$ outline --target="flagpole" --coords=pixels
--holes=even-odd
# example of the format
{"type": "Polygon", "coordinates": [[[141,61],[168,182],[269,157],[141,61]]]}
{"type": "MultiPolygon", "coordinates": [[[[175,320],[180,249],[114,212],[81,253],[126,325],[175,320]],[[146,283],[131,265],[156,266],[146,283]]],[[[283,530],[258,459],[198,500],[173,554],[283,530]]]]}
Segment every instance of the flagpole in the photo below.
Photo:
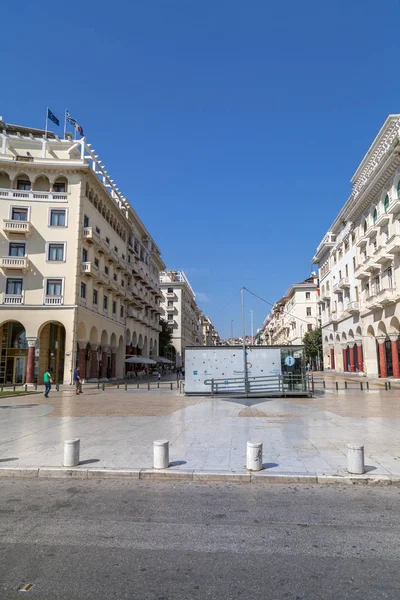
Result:
{"type": "Polygon", "coordinates": [[[46,117],[45,134],[45,138],[47,138],[48,124],[48,110],[49,110],[47,106],[46,109],[46,117]]]}
{"type": "Polygon", "coordinates": [[[64,140],[66,137],[66,130],[67,116],[66,118],[67,113],[67,109],[65,109],[65,113],[64,126],[64,140]]]}

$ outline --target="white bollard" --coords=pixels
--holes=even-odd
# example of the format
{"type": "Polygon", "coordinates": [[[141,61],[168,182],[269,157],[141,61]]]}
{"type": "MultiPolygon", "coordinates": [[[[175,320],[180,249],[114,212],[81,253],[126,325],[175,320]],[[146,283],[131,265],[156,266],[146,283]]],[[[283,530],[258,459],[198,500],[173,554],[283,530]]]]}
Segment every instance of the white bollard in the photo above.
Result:
{"type": "Polygon", "coordinates": [[[165,440],[157,440],[153,442],[153,469],[164,469],[168,468],[169,464],[169,441],[165,440]]]}
{"type": "Polygon", "coordinates": [[[352,444],[348,444],[347,459],[348,465],[347,469],[349,473],[356,474],[362,474],[365,472],[364,457],[364,446],[352,444]]]}
{"type": "Polygon", "coordinates": [[[80,439],[73,439],[64,441],[64,460],[63,464],[67,467],[71,467],[79,465],[80,443],[80,439]]]}
{"type": "Polygon", "coordinates": [[[247,442],[247,455],[246,466],[248,470],[253,471],[257,471],[262,470],[262,463],[263,459],[262,455],[263,445],[262,443],[257,443],[247,442]]]}

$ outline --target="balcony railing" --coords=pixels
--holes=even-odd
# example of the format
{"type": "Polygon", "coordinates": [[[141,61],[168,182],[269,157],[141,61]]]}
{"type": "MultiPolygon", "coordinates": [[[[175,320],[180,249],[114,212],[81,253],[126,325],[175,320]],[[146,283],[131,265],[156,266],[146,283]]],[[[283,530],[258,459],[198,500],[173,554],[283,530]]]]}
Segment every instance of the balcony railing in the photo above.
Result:
{"type": "Polygon", "coordinates": [[[23,295],[9,294],[3,294],[3,304],[8,305],[21,305],[24,303],[24,299],[23,295]]]}
{"type": "Polygon", "coordinates": [[[63,296],[45,296],[44,300],[44,304],[50,306],[56,306],[63,305],[63,296]]]}
{"type": "Polygon", "coordinates": [[[68,193],[60,193],[40,191],[30,191],[9,189],[5,189],[1,188],[0,191],[0,198],[16,199],[31,200],[38,200],[55,202],[60,201],[66,201],[68,197],[68,193]]]}
{"type": "Polygon", "coordinates": [[[351,314],[356,314],[360,312],[360,308],[359,303],[360,302],[354,301],[348,304],[346,308],[346,311],[351,314]]]}
{"type": "Polygon", "coordinates": [[[395,234],[390,237],[387,243],[386,247],[389,254],[395,254],[400,253],[400,236],[399,234],[395,234]]]}
{"type": "Polygon", "coordinates": [[[95,276],[93,277],[100,278],[100,273],[99,268],[95,266],[93,262],[90,261],[81,263],[82,272],[86,275],[95,276]]]}
{"type": "Polygon", "coordinates": [[[394,289],[392,288],[385,288],[387,289],[383,289],[378,292],[377,297],[382,307],[393,303],[397,301],[398,295],[394,289]]]}
{"type": "Polygon", "coordinates": [[[89,242],[93,242],[100,243],[100,236],[96,229],[92,227],[84,227],[83,230],[83,237],[89,242]]]}
{"type": "Polygon", "coordinates": [[[27,257],[17,257],[11,256],[13,257],[0,257],[0,268],[11,269],[24,270],[28,269],[29,261],[27,257]]]}
{"type": "Polygon", "coordinates": [[[393,215],[399,212],[400,210],[400,199],[398,198],[396,198],[391,201],[387,210],[388,215],[389,214],[393,214],[393,215]]]}
{"type": "Polygon", "coordinates": [[[30,231],[30,221],[14,220],[4,220],[3,230],[7,233],[11,233],[23,235],[29,235],[30,231]]]}
{"type": "Polygon", "coordinates": [[[350,287],[350,282],[349,277],[344,277],[340,279],[339,284],[340,289],[342,289],[350,287]]]}

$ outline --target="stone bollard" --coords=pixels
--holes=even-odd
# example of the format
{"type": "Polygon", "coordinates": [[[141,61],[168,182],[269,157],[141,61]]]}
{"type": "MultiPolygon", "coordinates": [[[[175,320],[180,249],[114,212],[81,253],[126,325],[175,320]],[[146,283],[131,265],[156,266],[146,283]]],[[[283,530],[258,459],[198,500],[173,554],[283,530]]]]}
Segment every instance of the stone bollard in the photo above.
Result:
{"type": "Polygon", "coordinates": [[[262,470],[262,464],[263,456],[262,458],[263,443],[257,443],[247,442],[247,449],[246,468],[251,471],[257,471],[262,470]]]}
{"type": "Polygon", "coordinates": [[[153,469],[164,469],[168,468],[169,464],[169,441],[165,440],[157,440],[153,442],[153,469]]]}
{"type": "Polygon", "coordinates": [[[354,474],[362,474],[365,472],[364,457],[364,446],[360,445],[352,444],[348,444],[347,460],[348,464],[347,469],[349,473],[354,474]]]}
{"type": "Polygon", "coordinates": [[[80,439],[73,439],[64,441],[64,463],[63,463],[65,467],[73,467],[79,465],[80,441],[80,439]]]}

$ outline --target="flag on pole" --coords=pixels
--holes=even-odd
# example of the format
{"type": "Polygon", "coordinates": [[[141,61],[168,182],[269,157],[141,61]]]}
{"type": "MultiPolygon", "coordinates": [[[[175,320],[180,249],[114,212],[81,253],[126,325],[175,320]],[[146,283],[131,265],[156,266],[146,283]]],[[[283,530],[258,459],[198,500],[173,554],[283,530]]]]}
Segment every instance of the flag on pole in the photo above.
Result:
{"type": "Polygon", "coordinates": [[[47,118],[53,122],[58,126],[60,125],[59,119],[58,119],[50,109],[47,109],[47,118]]]}
{"type": "Polygon", "coordinates": [[[83,128],[79,124],[76,119],[73,118],[70,114],[68,110],[66,110],[66,121],[75,127],[75,128],[82,137],[84,135],[83,128]]]}

